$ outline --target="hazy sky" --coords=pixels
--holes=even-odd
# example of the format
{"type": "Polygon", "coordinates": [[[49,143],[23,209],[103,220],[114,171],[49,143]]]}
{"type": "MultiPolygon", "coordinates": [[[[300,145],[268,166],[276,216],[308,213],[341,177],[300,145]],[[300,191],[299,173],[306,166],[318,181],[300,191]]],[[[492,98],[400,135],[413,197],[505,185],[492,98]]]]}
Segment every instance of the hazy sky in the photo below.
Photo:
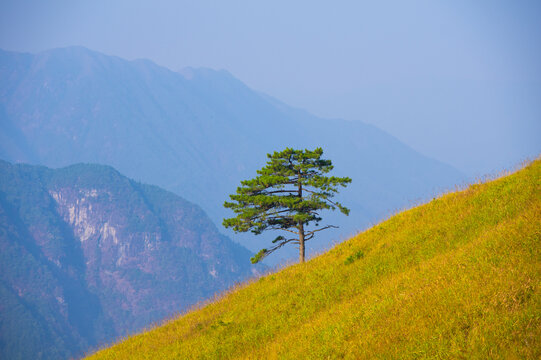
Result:
{"type": "Polygon", "coordinates": [[[512,164],[524,156],[539,154],[541,148],[541,1],[504,0],[394,1],[220,1],[22,0],[2,0],[0,7],[0,49],[35,52],[52,48],[77,45],[129,59],[147,58],[174,70],[187,66],[227,69],[251,87],[269,94],[287,103],[325,117],[359,120],[374,124],[394,135],[422,153],[447,162],[468,173],[481,173],[512,164]]]}

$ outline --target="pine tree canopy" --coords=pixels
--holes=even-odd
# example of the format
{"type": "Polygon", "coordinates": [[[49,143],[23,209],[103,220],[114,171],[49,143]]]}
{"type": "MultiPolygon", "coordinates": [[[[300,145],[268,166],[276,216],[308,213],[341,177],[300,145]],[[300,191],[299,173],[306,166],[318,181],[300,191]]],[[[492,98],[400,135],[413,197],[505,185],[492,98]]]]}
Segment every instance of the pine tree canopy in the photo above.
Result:
{"type": "Polygon", "coordinates": [[[351,178],[345,177],[323,176],[334,168],[330,160],[321,159],[323,151],[320,147],[313,150],[298,150],[287,148],[282,151],[267,155],[268,159],[266,166],[257,171],[258,176],[253,179],[242,181],[235,194],[230,195],[232,202],[225,202],[224,206],[233,210],[237,216],[229,219],[224,219],[223,225],[237,232],[244,232],[251,231],[255,234],[260,234],[266,230],[277,230],[282,231],[289,236],[278,235],[273,241],[273,246],[268,249],[263,249],[251,259],[254,264],[276,250],[290,242],[298,243],[300,251],[300,262],[304,261],[305,250],[304,243],[314,237],[317,232],[334,227],[333,225],[318,226],[321,220],[320,211],[328,209],[332,210],[339,209],[343,214],[349,215],[349,209],[337,202],[330,200],[338,191],[339,186],[345,187],[351,182],[351,178]],[[310,230],[306,229],[307,225],[313,225],[310,230]]]}

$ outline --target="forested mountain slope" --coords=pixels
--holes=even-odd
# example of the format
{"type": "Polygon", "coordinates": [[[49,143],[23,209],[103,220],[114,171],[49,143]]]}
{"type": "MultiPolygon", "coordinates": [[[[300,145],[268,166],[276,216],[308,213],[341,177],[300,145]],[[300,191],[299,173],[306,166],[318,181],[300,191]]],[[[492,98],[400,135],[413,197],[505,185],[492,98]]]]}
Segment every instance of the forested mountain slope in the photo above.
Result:
{"type": "Polygon", "coordinates": [[[255,274],[256,268],[250,265],[250,252],[219,233],[211,221],[199,207],[168,191],[133,181],[107,166],[79,164],[56,170],[36,166],[15,165],[0,160],[0,359],[55,359],[73,357],[95,346],[113,341],[116,337],[139,330],[189,307],[255,274]]]}

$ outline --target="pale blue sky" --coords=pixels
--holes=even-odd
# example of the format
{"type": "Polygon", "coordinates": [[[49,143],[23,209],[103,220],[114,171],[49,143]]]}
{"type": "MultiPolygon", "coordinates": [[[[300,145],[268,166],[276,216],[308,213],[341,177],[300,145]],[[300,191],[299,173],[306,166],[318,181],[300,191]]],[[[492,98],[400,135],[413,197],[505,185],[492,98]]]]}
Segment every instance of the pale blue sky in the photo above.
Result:
{"type": "Polygon", "coordinates": [[[35,52],[52,48],[77,45],[129,59],[147,58],[174,70],[187,66],[226,69],[253,88],[321,116],[365,121],[380,127],[426,155],[445,161],[468,173],[480,174],[513,164],[525,156],[539,154],[541,148],[541,1],[468,0],[448,1],[223,1],[27,0],[5,1],[0,4],[0,49],[35,52]]]}

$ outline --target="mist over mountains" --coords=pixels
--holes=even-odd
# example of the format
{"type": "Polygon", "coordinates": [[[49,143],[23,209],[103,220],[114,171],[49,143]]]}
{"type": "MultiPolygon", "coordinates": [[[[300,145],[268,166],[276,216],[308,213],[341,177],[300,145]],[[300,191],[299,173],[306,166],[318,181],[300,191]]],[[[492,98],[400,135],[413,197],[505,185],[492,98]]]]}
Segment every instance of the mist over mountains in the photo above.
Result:
{"type": "MultiPolygon", "coordinates": [[[[285,147],[304,148],[324,147],[324,157],[333,160],[336,176],[350,176],[354,182],[340,195],[340,200],[351,209],[350,218],[327,216],[329,222],[341,226],[340,230],[308,243],[308,250],[316,251],[328,245],[331,239],[338,240],[417,200],[429,197],[462,181],[465,177],[454,168],[421,155],[383,131],[361,122],[321,119],[252,90],[227,72],[204,69],[185,69],[180,72],[174,72],[146,60],[127,61],[79,47],[50,50],[36,55],[0,51],[0,157],[10,161],[31,163],[57,167],[83,162],[108,164],[134,179],[158,185],[200,205],[217,225],[229,214],[221,206],[243,179],[251,178],[266,162],[266,154],[285,147]]],[[[253,241],[250,235],[232,237],[254,251],[264,246],[261,241],[253,241]]],[[[281,253],[292,258],[296,252],[292,251],[281,253]]]]}

